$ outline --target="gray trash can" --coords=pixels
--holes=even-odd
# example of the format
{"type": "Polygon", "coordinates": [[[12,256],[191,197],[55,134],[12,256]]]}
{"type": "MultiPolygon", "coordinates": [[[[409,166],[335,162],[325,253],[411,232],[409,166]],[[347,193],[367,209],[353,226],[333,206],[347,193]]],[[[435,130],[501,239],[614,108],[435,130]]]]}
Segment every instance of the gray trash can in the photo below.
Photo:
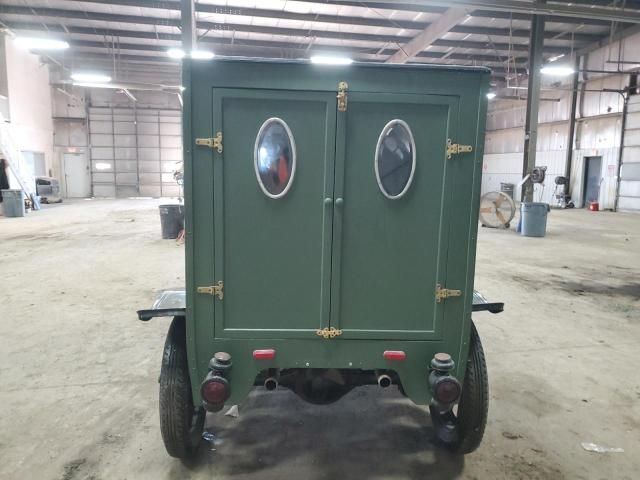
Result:
{"type": "Polygon", "coordinates": [[[1,191],[3,200],[2,204],[3,206],[3,212],[6,217],[24,217],[26,213],[25,209],[24,194],[23,190],[11,189],[4,189],[1,191]]]}
{"type": "Polygon", "coordinates": [[[514,190],[515,186],[513,183],[501,183],[500,186],[500,190],[503,194],[504,193],[513,199],[514,190]]]}
{"type": "Polygon", "coordinates": [[[173,239],[177,238],[180,232],[184,227],[184,206],[179,204],[167,204],[159,206],[161,225],[162,239],[173,239]]]}
{"type": "Polygon", "coordinates": [[[536,202],[527,203],[523,202],[521,205],[521,233],[523,236],[536,237],[545,237],[546,231],[547,215],[550,209],[548,204],[536,202]]]}

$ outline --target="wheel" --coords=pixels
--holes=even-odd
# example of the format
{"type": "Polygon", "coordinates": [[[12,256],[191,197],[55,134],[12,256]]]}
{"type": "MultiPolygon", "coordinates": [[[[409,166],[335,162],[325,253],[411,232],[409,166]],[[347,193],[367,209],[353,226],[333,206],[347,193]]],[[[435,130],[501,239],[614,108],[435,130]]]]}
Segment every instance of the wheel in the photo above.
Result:
{"type": "Polygon", "coordinates": [[[471,326],[469,352],[461,398],[456,411],[441,413],[434,407],[430,405],[430,411],[437,440],[448,448],[457,453],[466,454],[470,453],[477,449],[483,437],[487,420],[489,399],[488,392],[488,377],[485,358],[479,335],[472,321],[471,326]]]}
{"type": "Polygon", "coordinates": [[[164,348],[159,383],[160,383],[159,394],[160,428],[166,450],[171,456],[182,459],[187,459],[192,457],[196,454],[201,441],[206,411],[202,408],[194,408],[187,359],[185,317],[174,317],[168,332],[164,348]]]}

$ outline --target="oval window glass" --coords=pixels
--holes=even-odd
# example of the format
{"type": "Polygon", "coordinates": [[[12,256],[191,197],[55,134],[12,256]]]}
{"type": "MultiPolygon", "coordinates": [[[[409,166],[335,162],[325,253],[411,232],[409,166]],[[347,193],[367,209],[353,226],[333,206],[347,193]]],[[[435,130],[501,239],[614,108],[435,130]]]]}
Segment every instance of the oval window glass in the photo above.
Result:
{"type": "Polygon", "coordinates": [[[270,118],[264,122],[259,131],[255,142],[254,163],[258,183],[265,194],[271,198],[278,198],[284,196],[290,187],[294,176],[296,164],[296,156],[295,143],[291,131],[288,126],[281,118],[270,118]]]}
{"type": "Polygon", "coordinates": [[[382,130],[377,144],[375,158],[375,169],[377,181],[381,191],[387,198],[394,199],[402,197],[408,190],[412,181],[415,169],[416,159],[415,142],[411,131],[407,123],[398,119],[389,122],[382,130]]]}

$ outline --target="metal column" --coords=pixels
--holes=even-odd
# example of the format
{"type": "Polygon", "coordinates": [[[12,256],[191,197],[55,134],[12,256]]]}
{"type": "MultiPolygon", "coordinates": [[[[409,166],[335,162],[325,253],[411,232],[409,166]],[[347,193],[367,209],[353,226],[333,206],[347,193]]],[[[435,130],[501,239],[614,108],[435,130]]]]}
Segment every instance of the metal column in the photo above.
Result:
{"type": "MultiPolygon", "coordinates": [[[[575,73],[573,74],[572,89],[572,96],[569,120],[569,128],[567,142],[567,151],[564,175],[569,181],[571,174],[573,151],[573,147],[575,135],[577,103],[579,83],[580,56],[576,56],[574,67],[575,73]]],[[[569,193],[570,186],[567,184],[566,193],[569,193]]]]}
{"type": "MultiPolygon", "coordinates": [[[[539,105],[540,99],[542,56],[543,52],[545,21],[544,16],[538,15],[533,15],[531,25],[529,51],[529,70],[525,128],[525,136],[523,162],[523,177],[531,173],[535,165],[536,156],[539,105]]],[[[533,183],[529,180],[522,185],[521,200],[525,202],[533,202],[533,183]]]]}
{"type": "Polygon", "coordinates": [[[181,0],[181,19],[182,41],[182,47],[187,54],[197,48],[197,34],[195,12],[195,0],[181,0]]]}

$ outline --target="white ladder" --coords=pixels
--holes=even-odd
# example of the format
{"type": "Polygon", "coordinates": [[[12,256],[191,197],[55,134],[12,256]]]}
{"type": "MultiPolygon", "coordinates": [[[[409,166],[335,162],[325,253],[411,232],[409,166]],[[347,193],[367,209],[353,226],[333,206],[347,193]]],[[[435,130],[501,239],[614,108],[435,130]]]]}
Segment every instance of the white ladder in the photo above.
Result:
{"type": "Polygon", "coordinates": [[[0,151],[4,156],[13,175],[18,182],[21,190],[25,192],[25,197],[30,198],[36,194],[35,187],[35,179],[26,173],[26,168],[23,155],[15,143],[12,136],[11,126],[0,112],[0,151]]]}

